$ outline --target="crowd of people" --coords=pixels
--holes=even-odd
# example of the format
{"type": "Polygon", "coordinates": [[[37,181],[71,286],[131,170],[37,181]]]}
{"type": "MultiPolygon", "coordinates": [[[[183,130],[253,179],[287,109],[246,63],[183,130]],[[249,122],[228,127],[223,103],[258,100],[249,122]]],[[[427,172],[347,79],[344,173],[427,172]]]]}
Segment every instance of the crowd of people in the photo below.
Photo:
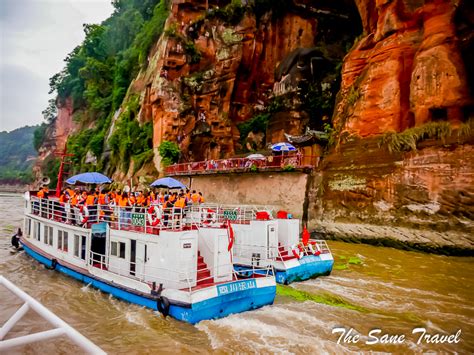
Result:
{"type": "MultiPolygon", "coordinates": [[[[62,191],[58,200],[49,198],[49,191],[47,187],[43,187],[36,193],[40,201],[33,204],[33,213],[40,213],[44,216],[60,220],[66,223],[79,224],[100,220],[111,221],[119,220],[123,223],[130,220],[130,213],[144,213],[153,211],[153,207],[159,207],[160,211],[166,211],[181,212],[186,206],[203,204],[205,200],[202,192],[188,189],[177,192],[172,192],[159,189],[131,192],[118,189],[97,188],[88,190],[79,188],[67,188],[62,191]]],[[[163,213],[163,219],[167,221],[169,213],[163,213]]]]}

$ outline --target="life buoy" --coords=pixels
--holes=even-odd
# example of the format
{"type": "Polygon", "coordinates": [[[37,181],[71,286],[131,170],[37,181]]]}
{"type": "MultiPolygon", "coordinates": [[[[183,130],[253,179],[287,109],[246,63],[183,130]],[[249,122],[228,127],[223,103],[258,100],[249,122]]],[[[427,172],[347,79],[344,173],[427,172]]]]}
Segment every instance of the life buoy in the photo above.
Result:
{"type": "Polygon", "coordinates": [[[316,242],[313,241],[308,244],[308,247],[313,255],[315,256],[319,256],[321,253],[321,251],[319,247],[316,242]]]}
{"type": "Polygon", "coordinates": [[[297,259],[302,259],[300,258],[304,255],[301,249],[301,248],[300,244],[295,244],[291,246],[291,250],[293,254],[297,259]]]}
{"type": "Polygon", "coordinates": [[[157,300],[157,308],[160,313],[163,314],[164,317],[167,317],[169,314],[170,303],[168,299],[166,297],[162,296],[160,296],[157,300]]]}
{"type": "Polygon", "coordinates": [[[161,215],[159,208],[160,207],[155,206],[151,206],[147,211],[148,219],[149,224],[154,227],[158,225],[160,223],[161,215]]]}
{"type": "Polygon", "coordinates": [[[206,217],[204,221],[204,223],[208,224],[212,222],[213,223],[215,223],[217,220],[217,215],[215,210],[211,209],[207,209],[207,213],[206,217]]]}
{"type": "Polygon", "coordinates": [[[82,225],[87,223],[89,218],[89,212],[87,206],[83,205],[80,207],[79,214],[81,221],[81,223],[82,225]]]}

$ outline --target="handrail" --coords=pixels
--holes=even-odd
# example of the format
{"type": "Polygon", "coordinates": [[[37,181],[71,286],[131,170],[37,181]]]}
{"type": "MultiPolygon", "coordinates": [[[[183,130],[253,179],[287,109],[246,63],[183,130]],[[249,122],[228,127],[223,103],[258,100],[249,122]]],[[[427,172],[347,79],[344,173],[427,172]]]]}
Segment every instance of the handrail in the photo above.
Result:
{"type": "Polygon", "coordinates": [[[252,169],[264,170],[273,169],[285,169],[286,165],[295,168],[313,168],[318,166],[320,157],[311,155],[291,154],[285,155],[264,157],[259,159],[246,158],[234,158],[211,160],[174,164],[169,166],[165,169],[166,175],[186,175],[192,173],[232,172],[241,171],[252,171],[252,169]]]}
{"type": "Polygon", "coordinates": [[[23,291],[4,277],[0,275],[0,283],[20,299],[25,302],[18,310],[0,329],[0,353],[14,347],[48,339],[59,337],[65,335],[76,344],[88,353],[93,354],[106,354],[103,350],[89,340],[57,316],[36,300],[23,291]],[[30,308],[32,309],[45,320],[57,328],[54,329],[17,337],[6,340],[3,339],[21,318],[27,313],[30,308]]]}

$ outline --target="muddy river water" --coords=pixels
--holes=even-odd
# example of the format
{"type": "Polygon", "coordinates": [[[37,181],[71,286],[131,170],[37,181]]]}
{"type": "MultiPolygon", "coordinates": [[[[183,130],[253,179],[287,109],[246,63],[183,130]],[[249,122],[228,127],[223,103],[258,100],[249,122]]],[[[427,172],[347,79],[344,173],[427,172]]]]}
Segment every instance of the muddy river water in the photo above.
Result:
{"type": "MultiPolygon", "coordinates": [[[[113,354],[198,353],[235,353],[349,353],[363,351],[406,353],[433,351],[474,353],[474,292],[473,288],[474,258],[440,256],[365,245],[336,242],[328,243],[336,259],[335,268],[330,276],[278,288],[278,294],[274,304],[255,311],[234,315],[216,321],[204,321],[194,326],[163,317],[156,312],[120,301],[54,271],[48,270],[22,252],[10,254],[10,238],[14,229],[22,224],[23,202],[21,195],[0,193],[0,273],[16,284],[106,351],[113,354]],[[440,335],[453,335],[442,339],[440,335]],[[447,340],[442,344],[435,341],[447,340]]],[[[59,354],[82,353],[65,339],[18,347],[9,354],[59,354]]],[[[30,311],[6,338],[51,328],[30,311]]],[[[0,288],[0,326],[21,304],[8,291],[0,288]]]]}

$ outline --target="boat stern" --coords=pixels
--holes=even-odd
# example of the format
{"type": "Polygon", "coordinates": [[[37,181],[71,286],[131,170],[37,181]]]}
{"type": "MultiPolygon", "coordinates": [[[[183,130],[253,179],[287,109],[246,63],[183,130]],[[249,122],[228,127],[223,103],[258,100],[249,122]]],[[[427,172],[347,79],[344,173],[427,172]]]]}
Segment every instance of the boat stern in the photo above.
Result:
{"type": "Polygon", "coordinates": [[[276,281],[281,284],[289,284],[293,282],[302,281],[321,276],[326,276],[330,274],[332,270],[334,262],[331,252],[318,255],[308,255],[304,256],[299,259],[296,258],[275,263],[275,271],[276,281]]]}
{"type": "Polygon", "coordinates": [[[208,320],[221,318],[233,314],[253,310],[264,306],[273,304],[276,293],[276,281],[274,276],[264,276],[241,280],[232,281],[193,291],[191,298],[192,302],[190,307],[185,307],[177,305],[170,305],[169,314],[176,319],[195,324],[203,320],[208,320]]]}

